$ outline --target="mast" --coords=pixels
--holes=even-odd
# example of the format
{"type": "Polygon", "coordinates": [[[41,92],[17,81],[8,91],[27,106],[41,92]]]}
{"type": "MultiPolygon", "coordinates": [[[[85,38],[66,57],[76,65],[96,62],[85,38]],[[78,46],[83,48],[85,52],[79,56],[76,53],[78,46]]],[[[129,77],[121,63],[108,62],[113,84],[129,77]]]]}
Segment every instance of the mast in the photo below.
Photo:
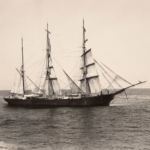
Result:
{"type": "Polygon", "coordinates": [[[80,86],[83,92],[88,95],[89,94],[93,93],[97,93],[100,92],[100,82],[98,76],[99,76],[96,69],[95,63],[93,58],[91,49],[88,49],[87,51],[85,44],[88,40],[85,37],[85,33],[86,31],[84,25],[84,18],[83,20],[83,43],[82,48],[83,52],[81,56],[82,64],[80,69],[81,69],[82,74],[82,78],[80,80],[80,86]]]}
{"type": "Polygon", "coordinates": [[[86,68],[87,70],[86,65],[85,54],[84,56],[86,48],[85,47],[86,40],[85,39],[85,31],[86,31],[84,27],[84,18],[83,20],[83,47],[82,45],[83,51],[83,76],[84,80],[85,92],[87,95],[87,82],[86,79],[87,71],[86,68]]]}
{"type": "Polygon", "coordinates": [[[25,93],[24,80],[24,63],[23,50],[23,38],[21,39],[22,45],[22,69],[21,73],[22,71],[22,75],[23,87],[23,96],[25,93]]]}
{"type": "MultiPolygon", "coordinates": [[[[47,25],[47,31],[46,29],[47,35],[47,41],[46,56],[46,76],[47,84],[48,90],[47,88],[48,92],[48,95],[49,97],[55,94],[61,94],[61,92],[59,84],[57,80],[57,77],[56,77],[52,61],[51,54],[51,46],[50,41],[49,34],[51,34],[48,30],[48,23],[47,25]]],[[[46,83],[45,81],[44,85],[46,83]]]]}
{"type": "MultiPolygon", "coordinates": [[[[49,54],[50,56],[48,46],[47,48],[46,56],[48,57],[46,57],[47,63],[47,69],[46,78],[48,81],[48,95],[50,95],[50,88],[49,83],[50,85],[50,80],[49,75],[50,77],[49,66],[49,54]]],[[[47,45],[48,45],[48,39],[50,31],[49,33],[48,28],[48,22],[47,25],[47,31],[46,29],[47,33],[47,45]]]]}

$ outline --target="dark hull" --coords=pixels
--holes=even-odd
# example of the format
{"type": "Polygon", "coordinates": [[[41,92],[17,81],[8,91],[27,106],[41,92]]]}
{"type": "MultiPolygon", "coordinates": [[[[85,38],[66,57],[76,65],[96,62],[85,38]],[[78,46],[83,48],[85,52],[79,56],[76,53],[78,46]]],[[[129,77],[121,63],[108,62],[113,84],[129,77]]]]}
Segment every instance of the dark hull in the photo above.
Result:
{"type": "Polygon", "coordinates": [[[109,94],[105,95],[92,97],[83,97],[79,99],[56,99],[52,100],[41,98],[34,98],[34,97],[23,100],[24,99],[10,98],[4,98],[4,99],[8,104],[10,106],[14,106],[29,107],[36,108],[43,107],[47,108],[52,107],[77,107],[94,106],[109,106],[110,102],[113,100],[114,96],[114,94],[109,94]]]}

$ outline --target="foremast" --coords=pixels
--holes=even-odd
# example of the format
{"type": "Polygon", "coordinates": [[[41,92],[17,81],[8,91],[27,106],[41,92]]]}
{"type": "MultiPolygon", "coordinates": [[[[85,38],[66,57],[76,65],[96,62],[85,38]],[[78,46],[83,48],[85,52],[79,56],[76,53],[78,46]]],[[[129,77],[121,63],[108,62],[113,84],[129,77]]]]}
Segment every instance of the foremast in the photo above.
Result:
{"type": "Polygon", "coordinates": [[[86,68],[86,62],[85,62],[85,51],[86,51],[86,47],[85,47],[85,44],[87,40],[85,40],[85,33],[86,31],[84,27],[84,19],[83,19],[83,45],[82,45],[82,48],[83,48],[83,80],[85,80],[83,81],[84,83],[83,83],[85,87],[85,92],[86,94],[89,93],[89,90],[88,90],[89,88],[88,88],[88,83],[87,83],[86,75],[87,75],[87,68],[86,68]],[[87,89],[88,88],[88,89],[87,89]]]}
{"type": "Polygon", "coordinates": [[[91,94],[92,93],[99,93],[101,89],[100,84],[100,83],[97,71],[95,65],[94,58],[93,60],[91,49],[87,50],[85,45],[88,40],[85,38],[85,34],[86,30],[84,26],[84,18],[83,20],[83,42],[82,46],[83,54],[81,56],[82,63],[81,66],[82,78],[80,80],[81,83],[80,86],[83,92],[87,95],[91,94]]]}
{"type": "Polygon", "coordinates": [[[46,78],[44,83],[44,87],[47,86],[46,90],[47,93],[46,94],[49,98],[54,95],[61,95],[61,90],[59,84],[57,80],[57,77],[55,75],[54,67],[53,67],[51,55],[51,46],[50,41],[49,34],[51,34],[48,29],[48,23],[47,25],[47,30],[46,28],[47,36],[47,41],[46,46],[47,44],[46,53],[46,78]],[[47,81],[47,85],[46,84],[47,81]]]}

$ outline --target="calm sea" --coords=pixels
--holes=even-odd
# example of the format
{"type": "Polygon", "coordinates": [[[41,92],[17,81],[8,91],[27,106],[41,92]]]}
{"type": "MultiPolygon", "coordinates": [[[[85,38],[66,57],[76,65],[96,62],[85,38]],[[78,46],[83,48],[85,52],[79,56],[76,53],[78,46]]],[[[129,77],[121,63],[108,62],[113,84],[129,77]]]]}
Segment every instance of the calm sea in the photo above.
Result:
{"type": "Polygon", "coordinates": [[[128,99],[124,96],[119,96],[114,99],[109,107],[99,107],[77,108],[71,108],[67,107],[61,108],[37,109],[22,108],[18,108],[8,107],[6,102],[4,102],[3,97],[7,92],[2,90],[0,94],[0,150],[150,150],[150,89],[139,89],[134,91],[128,91],[128,99]]]}

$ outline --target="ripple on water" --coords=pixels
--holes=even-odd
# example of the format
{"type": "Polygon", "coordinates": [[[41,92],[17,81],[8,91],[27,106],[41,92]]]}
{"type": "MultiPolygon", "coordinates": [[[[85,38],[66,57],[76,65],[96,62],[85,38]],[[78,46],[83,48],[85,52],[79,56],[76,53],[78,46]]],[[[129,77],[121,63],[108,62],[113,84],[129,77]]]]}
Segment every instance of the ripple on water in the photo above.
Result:
{"type": "MultiPolygon", "coordinates": [[[[33,109],[19,108],[7,107],[5,103],[4,103],[0,103],[0,136],[0,142],[0,149],[11,150],[24,150],[28,149],[33,150],[58,150],[56,149],[67,150],[65,149],[74,150],[92,149],[97,150],[101,149],[104,150],[117,150],[150,149],[150,145],[149,140],[150,130],[149,126],[150,122],[150,100],[149,95],[143,95],[143,94],[136,97],[131,95],[131,99],[126,100],[117,98],[112,102],[110,107],[99,107],[77,108],[69,108],[65,107],[61,108],[43,109],[33,109]]],[[[4,100],[0,99],[1,102],[4,100]]]]}

